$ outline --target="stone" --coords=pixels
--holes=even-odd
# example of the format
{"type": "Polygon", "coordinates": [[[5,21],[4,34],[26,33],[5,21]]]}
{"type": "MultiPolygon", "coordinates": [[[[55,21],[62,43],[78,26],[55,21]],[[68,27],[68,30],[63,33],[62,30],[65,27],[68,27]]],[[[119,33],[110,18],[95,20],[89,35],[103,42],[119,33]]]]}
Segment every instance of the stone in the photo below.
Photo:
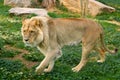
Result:
{"type": "MultiPolygon", "coordinates": [[[[95,16],[104,12],[110,12],[108,13],[115,12],[115,8],[108,6],[95,0],[87,0],[89,1],[88,4],[88,14],[92,15],[90,16],[95,16]]],[[[80,0],[60,0],[60,3],[66,7],[69,11],[74,12],[80,13],[81,11],[81,9],[80,0]]]]}
{"type": "Polygon", "coordinates": [[[21,8],[15,7],[17,8],[11,8],[9,11],[10,14],[19,15],[30,14],[34,14],[38,16],[48,16],[47,12],[48,11],[44,9],[32,8],[21,8]]]}
{"type": "Polygon", "coordinates": [[[13,7],[30,7],[31,5],[31,0],[4,0],[4,5],[7,5],[13,7]]]}

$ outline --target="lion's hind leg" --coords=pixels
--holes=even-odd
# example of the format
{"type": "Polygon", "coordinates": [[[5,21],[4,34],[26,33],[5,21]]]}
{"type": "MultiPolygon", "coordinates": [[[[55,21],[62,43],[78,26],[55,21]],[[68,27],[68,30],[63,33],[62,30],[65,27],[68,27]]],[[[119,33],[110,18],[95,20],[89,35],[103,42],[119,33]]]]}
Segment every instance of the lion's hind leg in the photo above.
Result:
{"type": "Polygon", "coordinates": [[[84,45],[83,43],[82,47],[83,45],[82,49],[82,53],[81,60],[78,65],[73,68],[72,67],[73,72],[77,72],[81,70],[84,65],[85,67],[85,63],[86,64],[88,60],[88,56],[91,50],[93,49],[94,45],[92,44],[88,44],[84,45]]]}
{"type": "Polygon", "coordinates": [[[96,61],[99,62],[104,62],[105,60],[105,51],[101,46],[100,48],[96,48],[96,51],[100,53],[100,59],[96,61]]]}

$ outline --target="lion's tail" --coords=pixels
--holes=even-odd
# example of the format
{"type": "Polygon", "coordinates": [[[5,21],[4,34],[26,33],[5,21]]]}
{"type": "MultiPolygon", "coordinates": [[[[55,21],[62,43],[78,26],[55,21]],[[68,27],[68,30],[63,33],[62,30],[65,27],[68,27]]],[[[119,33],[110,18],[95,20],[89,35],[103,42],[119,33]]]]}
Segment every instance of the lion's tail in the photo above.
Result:
{"type": "Polygon", "coordinates": [[[105,50],[106,51],[112,54],[113,54],[117,53],[118,49],[116,48],[113,50],[109,50],[105,45],[104,41],[103,34],[100,34],[100,39],[102,46],[105,50]]]}

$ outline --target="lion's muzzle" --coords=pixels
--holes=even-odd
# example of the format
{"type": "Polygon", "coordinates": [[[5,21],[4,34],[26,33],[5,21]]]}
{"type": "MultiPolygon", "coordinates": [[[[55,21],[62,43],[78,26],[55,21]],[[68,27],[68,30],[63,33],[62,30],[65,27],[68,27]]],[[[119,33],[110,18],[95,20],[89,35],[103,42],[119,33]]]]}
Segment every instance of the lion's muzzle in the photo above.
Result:
{"type": "Polygon", "coordinates": [[[24,41],[27,42],[30,40],[27,38],[25,38],[24,41]]]}

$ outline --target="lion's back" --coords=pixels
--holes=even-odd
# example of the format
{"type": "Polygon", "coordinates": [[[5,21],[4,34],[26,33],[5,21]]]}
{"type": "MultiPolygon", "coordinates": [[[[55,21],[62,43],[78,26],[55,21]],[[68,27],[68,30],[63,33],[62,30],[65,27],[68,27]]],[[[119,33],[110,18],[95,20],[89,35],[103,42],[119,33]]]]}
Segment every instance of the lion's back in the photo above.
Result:
{"type": "Polygon", "coordinates": [[[51,33],[50,37],[52,38],[51,36],[55,35],[59,44],[67,44],[76,43],[80,42],[83,36],[85,36],[85,33],[87,36],[89,32],[90,34],[88,35],[92,35],[90,36],[94,35],[94,32],[95,34],[98,29],[97,35],[96,36],[100,34],[101,32],[99,31],[102,31],[99,24],[98,24],[94,21],[88,19],[84,19],[68,18],[57,18],[55,19],[51,19],[51,24],[49,25],[50,33],[51,33]]]}

